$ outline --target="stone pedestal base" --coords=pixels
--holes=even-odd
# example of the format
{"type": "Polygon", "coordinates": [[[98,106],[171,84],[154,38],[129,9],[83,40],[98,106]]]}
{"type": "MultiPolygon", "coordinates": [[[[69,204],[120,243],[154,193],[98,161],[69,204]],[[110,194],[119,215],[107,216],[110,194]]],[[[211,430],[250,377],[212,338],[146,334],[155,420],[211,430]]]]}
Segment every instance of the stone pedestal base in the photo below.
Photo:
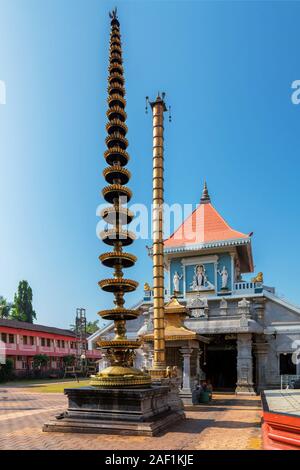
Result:
{"type": "Polygon", "coordinates": [[[235,392],[236,395],[246,395],[251,396],[256,395],[256,393],[253,387],[253,385],[248,384],[246,385],[237,385],[235,392]]]}
{"type": "Polygon", "coordinates": [[[179,393],[181,399],[184,405],[193,405],[192,395],[192,391],[189,389],[181,389],[179,393]]]}
{"type": "Polygon", "coordinates": [[[155,387],[168,387],[169,391],[168,392],[168,403],[172,411],[183,411],[184,407],[184,406],[179,390],[181,383],[181,379],[176,377],[171,377],[173,378],[164,378],[159,381],[153,381],[152,384],[155,387]]]}
{"type": "Polygon", "coordinates": [[[109,434],[153,436],[164,431],[171,425],[183,419],[185,414],[181,410],[173,411],[168,403],[169,387],[160,386],[147,389],[102,389],[90,387],[86,387],[75,389],[65,389],[65,393],[68,397],[68,410],[59,416],[44,425],[43,431],[50,432],[91,433],[95,434],[104,433],[109,434]]]}

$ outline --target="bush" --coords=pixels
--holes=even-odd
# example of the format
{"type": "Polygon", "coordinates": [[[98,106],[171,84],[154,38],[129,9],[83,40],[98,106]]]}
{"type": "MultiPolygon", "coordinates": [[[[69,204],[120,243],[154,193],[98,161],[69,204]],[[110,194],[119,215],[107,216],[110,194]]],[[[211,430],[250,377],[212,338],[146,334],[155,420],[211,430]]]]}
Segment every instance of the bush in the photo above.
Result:
{"type": "Polygon", "coordinates": [[[13,374],[14,364],[12,359],[6,359],[6,363],[5,364],[0,366],[0,382],[4,382],[12,379],[13,378],[13,374]]]}

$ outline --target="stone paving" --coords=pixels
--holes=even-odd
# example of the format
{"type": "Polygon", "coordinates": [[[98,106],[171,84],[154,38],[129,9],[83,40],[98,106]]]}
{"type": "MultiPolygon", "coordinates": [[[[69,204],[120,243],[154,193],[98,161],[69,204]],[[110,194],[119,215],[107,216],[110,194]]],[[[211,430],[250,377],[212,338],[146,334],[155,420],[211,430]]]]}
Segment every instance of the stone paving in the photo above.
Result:
{"type": "Polygon", "coordinates": [[[266,401],[268,405],[270,411],[294,415],[296,416],[300,416],[300,390],[294,389],[290,389],[288,390],[268,390],[264,392],[266,401]]]}
{"type": "Polygon", "coordinates": [[[9,388],[0,388],[0,450],[78,450],[82,449],[91,450],[171,450],[203,450],[207,449],[228,450],[256,450],[261,448],[260,431],[260,420],[261,412],[260,399],[256,397],[250,397],[238,398],[233,395],[215,395],[213,402],[209,405],[202,405],[186,408],[186,421],[175,425],[164,435],[156,437],[96,435],[49,433],[42,432],[42,424],[66,408],[67,400],[62,394],[30,393],[29,389],[9,388]]]}

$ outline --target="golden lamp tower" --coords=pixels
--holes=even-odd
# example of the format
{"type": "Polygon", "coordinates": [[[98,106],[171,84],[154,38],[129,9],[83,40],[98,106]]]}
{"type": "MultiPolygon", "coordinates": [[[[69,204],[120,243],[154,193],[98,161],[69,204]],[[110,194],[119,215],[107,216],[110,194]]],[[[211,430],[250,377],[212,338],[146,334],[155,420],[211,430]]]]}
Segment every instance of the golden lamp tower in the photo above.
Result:
{"type": "Polygon", "coordinates": [[[140,348],[142,342],[129,340],[126,336],[126,321],[137,318],[139,311],[125,308],[124,294],[136,290],[138,283],[123,277],[123,270],[134,265],[136,257],[122,250],[133,243],[135,236],[125,228],[133,218],[133,214],[124,206],[131,197],[131,192],[126,186],[131,176],[126,168],[129,158],[127,151],[125,97],[120,30],[120,26],[115,9],[110,15],[111,21],[109,74],[108,81],[108,119],[105,158],[108,166],[104,171],[104,178],[108,184],[103,190],[103,196],[110,205],[102,211],[102,216],[108,227],[100,234],[103,242],[112,247],[112,251],[102,254],[99,258],[103,265],[114,270],[112,278],[100,280],[99,284],[102,289],[114,295],[114,307],[98,312],[102,318],[114,321],[115,338],[111,340],[102,340],[97,343],[105,352],[111,365],[91,378],[91,387],[66,388],[65,393],[68,398],[68,409],[43,425],[44,432],[90,433],[153,436],[165,431],[168,427],[184,418],[183,406],[178,394],[178,380],[166,374],[165,359],[164,326],[163,254],[161,209],[163,200],[163,188],[162,184],[163,170],[162,160],[163,154],[163,114],[165,107],[163,100],[164,96],[152,104],[154,124],[154,182],[154,199],[158,203],[154,215],[155,224],[154,237],[155,333],[155,360],[151,376],[133,367],[133,360],[136,349],[140,348]]]}
{"type": "Polygon", "coordinates": [[[107,113],[108,121],[106,128],[108,134],[106,138],[107,149],[104,154],[108,166],[103,173],[105,179],[108,184],[102,191],[105,200],[112,205],[102,211],[102,218],[111,227],[100,234],[104,243],[113,247],[112,251],[102,254],[99,258],[103,265],[114,269],[113,278],[100,280],[99,285],[103,290],[114,294],[114,301],[115,307],[107,310],[100,311],[99,315],[106,320],[113,320],[115,336],[113,340],[108,341],[102,340],[97,344],[104,350],[111,365],[95,376],[92,376],[91,385],[103,388],[125,388],[150,386],[151,382],[150,376],[132,367],[134,354],[134,350],[142,346],[139,341],[128,340],[126,334],[126,320],[133,320],[139,315],[138,311],[125,308],[124,294],[135,290],[139,286],[137,282],[123,277],[123,269],[133,266],[137,260],[135,256],[123,251],[123,247],[131,245],[136,237],[124,227],[133,220],[133,213],[123,205],[131,200],[132,193],[126,185],[130,178],[130,172],[124,167],[128,164],[129,156],[127,152],[128,142],[126,138],[127,131],[125,106],[126,106],[121,42],[120,27],[116,9],[110,14],[111,22],[108,91],[108,109],[107,113]]]}
{"type": "MultiPolygon", "coordinates": [[[[154,335],[154,350],[153,367],[151,371],[151,375],[154,380],[165,377],[166,369],[165,336],[164,301],[164,262],[163,219],[164,189],[164,114],[167,110],[164,99],[166,94],[162,92],[162,96],[158,95],[155,101],[149,103],[152,109],[153,123],[153,196],[152,219],[152,229],[153,245],[152,249],[153,263],[153,313],[154,335]]],[[[149,99],[146,97],[147,103],[149,99]]]]}

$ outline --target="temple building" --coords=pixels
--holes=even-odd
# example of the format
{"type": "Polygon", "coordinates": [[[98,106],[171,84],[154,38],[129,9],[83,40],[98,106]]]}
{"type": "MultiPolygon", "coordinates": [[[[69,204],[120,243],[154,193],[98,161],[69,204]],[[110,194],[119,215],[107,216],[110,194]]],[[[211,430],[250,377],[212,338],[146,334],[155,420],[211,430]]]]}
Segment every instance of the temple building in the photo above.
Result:
{"type": "MultiPolygon", "coordinates": [[[[203,379],[210,380],[215,390],[234,390],[239,394],[255,394],[264,389],[279,387],[282,376],[300,374],[300,366],[296,359],[300,341],[300,309],[277,296],[274,288],[265,286],[262,273],[252,274],[254,270],[251,234],[245,234],[230,227],[213,205],[205,183],[200,203],[196,209],[164,243],[164,261],[167,287],[165,295],[165,323],[167,366],[176,366],[182,377],[182,388],[184,392],[192,391],[196,383],[203,379]]],[[[153,355],[152,343],[153,331],[153,291],[147,282],[144,288],[144,296],[134,308],[143,313],[130,326],[129,337],[143,337],[143,348],[136,353],[136,361],[139,367],[150,368],[153,355]]],[[[113,324],[108,324],[89,338],[89,347],[94,349],[99,338],[109,338],[113,336],[113,324]]]]}

